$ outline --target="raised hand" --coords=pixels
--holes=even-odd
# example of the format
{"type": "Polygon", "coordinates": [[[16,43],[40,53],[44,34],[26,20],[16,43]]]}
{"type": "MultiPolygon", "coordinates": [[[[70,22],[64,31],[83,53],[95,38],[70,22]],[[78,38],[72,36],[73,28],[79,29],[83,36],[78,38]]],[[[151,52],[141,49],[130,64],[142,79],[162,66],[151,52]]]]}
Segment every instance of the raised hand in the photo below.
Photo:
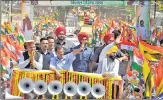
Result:
{"type": "Polygon", "coordinates": [[[82,43],[80,49],[80,50],[84,50],[85,46],[85,43],[82,43]]]}
{"type": "Polygon", "coordinates": [[[120,34],[115,41],[115,44],[120,44],[122,41],[122,36],[120,34]]]}

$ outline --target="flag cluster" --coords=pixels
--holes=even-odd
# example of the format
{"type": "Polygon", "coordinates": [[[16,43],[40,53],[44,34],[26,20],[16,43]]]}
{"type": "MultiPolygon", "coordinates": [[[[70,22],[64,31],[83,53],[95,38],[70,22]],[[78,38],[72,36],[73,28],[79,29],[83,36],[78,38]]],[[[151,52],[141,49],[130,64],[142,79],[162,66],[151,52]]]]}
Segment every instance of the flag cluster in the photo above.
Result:
{"type": "Polygon", "coordinates": [[[1,25],[1,34],[2,32],[1,39],[1,45],[0,43],[1,49],[1,56],[0,54],[1,58],[0,56],[1,60],[0,58],[1,62],[1,72],[2,72],[4,76],[6,76],[7,70],[8,69],[10,69],[11,65],[10,67],[11,63],[9,62],[15,63],[13,64],[17,64],[19,59],[20,59],[21,56],[23,51],[24,51],[24,35],[23,31],[21,31],[17,25],[12,29],[10,24],[3,24],[5,25],[1,25]]]}

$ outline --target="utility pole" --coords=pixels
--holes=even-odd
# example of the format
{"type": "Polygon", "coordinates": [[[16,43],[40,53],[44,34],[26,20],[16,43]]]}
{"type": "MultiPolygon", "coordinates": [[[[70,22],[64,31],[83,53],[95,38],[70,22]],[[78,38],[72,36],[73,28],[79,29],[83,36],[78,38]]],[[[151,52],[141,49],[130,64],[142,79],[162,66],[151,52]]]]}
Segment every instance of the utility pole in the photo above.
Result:
{"type": "Polygon", "coordinates": [[[156,1],[158,0],[155,0],[154,12],[154,19],[156,15],[156,1]]]}

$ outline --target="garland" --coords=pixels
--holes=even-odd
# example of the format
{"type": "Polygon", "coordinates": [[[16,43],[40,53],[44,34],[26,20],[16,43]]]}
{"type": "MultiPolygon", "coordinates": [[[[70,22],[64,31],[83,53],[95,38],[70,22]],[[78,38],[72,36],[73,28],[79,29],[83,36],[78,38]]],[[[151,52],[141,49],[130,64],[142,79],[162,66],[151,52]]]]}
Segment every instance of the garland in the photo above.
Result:
{"type": "MultiPolygon", "coordinates": [[[[85,81],[83,82],[87,82],[92,86],[97,83],[103,84],[105,88],[105,96],[99,99],[112,99],[112,85],[113,81],[120,81],[120,79],[116,78],[109,79],[105,79],[100,76],[91,75],[85,74],[78,72],[61,71],[60,70],[61,76],[61,78],[59,79],[57,79],[54,72],[48,71],[50,72],[30,71],[24,71],[16,69],[15,68],[12,75],[14,76],[11,79],[11,85],[10,92],[11,90],[11,95],[18,96],[23,96],[23,95],[19,90],[18,85],[20,80],[24,78],[29,78],[34,82],[35,82],[39,80],[44,80],[48,85],[51,81],[55,80],[59,80],[62,84],[63,85],[67,83],[68,82],[75,82],[76,84],[80,84],[78,83],[85,81]]],[[[56,99],[59,99],[59,95],[56,95],[56,99]]],[[[54,99],[54,95],[53,94],[52,99],[54,99]]],[[[83,97],[86,99],[87,99],[87,96],[83,97]]],[[[67,96],[64,98],[67,99],[67,96]]],[[[72,99],[72,97],[69,98],[72,99]]],[[[81,97],[80,97],[81,99],[83,98],[81,97]]]]}

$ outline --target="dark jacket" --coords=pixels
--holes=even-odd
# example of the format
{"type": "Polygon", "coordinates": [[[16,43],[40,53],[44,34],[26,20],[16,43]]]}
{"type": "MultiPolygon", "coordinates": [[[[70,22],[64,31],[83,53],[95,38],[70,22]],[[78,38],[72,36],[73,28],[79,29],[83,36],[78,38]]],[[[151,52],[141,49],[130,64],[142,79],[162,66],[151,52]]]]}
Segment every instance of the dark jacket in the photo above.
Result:
{"type": "MultiPolygon", "coordinates": [[[[23,53],[24,59],[24,61],[28,59],[29,59],[28,51],[27,51],[23,53]]],[[[36,59],[34,60],[38,62],[40,57],[40,53],[36,51],[36,54],[34,58],[36,59]]],[[[30,66],[31,68],[30,63],[24,68],[30,68],[30,66]]]]}

